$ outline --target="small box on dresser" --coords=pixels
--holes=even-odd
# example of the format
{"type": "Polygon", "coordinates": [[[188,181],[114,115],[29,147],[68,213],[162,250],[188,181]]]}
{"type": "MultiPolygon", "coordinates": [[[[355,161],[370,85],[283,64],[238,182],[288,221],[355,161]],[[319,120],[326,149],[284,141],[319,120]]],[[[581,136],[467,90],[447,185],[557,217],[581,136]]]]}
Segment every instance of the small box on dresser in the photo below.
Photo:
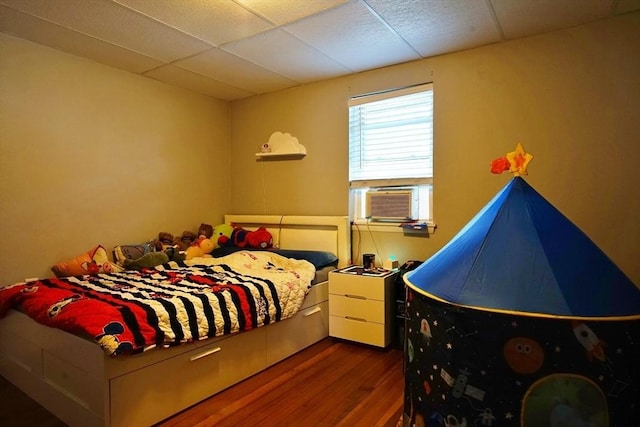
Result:
{"type": "Polygon", "coordinates": [[[366,272],[362,267],[353,266],[334,271],[329,273],[329,336],[349,340],[380,347],[387,347],[392,341],[393,320],[393,292],[396,275],[396,271],[386,271],[376,270],[372,272],[366,272]]]}

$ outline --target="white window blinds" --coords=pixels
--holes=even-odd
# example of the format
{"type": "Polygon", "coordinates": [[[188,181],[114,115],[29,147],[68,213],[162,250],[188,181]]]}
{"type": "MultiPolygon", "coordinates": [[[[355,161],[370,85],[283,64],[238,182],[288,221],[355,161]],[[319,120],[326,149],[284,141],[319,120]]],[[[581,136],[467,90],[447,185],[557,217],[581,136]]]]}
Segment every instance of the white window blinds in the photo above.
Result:
{"type": "Polygon", "coordinates": [[[432,154],[433,150],[433,91],[431,83],[399,90],[351,98],[349,104],[349,178],[352,187],[359,187],[358,182],[368,181],[367,186],[379,180],[386,181],[390,180],[411,181],[415,183],[430,183],[433,176],[432,154]]]}

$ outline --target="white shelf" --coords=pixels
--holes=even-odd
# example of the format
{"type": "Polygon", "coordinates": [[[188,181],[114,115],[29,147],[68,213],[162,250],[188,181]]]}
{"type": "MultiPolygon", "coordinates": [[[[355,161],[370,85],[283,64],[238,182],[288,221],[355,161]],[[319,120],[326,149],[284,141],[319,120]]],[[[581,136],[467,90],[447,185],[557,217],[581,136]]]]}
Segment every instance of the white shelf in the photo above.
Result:
{"type": "Polygon", "coordinates": [[[289,133],[275,132],[271,135],[268,143],[263,145],[262,149],[267,148],[255,154],[257,159],[300,159],[306,155],[306,148],[298,142],[297,138],[293,137],[289,133]]]}
{"type": "Polygon", "coordinates": [[[307,153],[278,153],[270,152],[268,153],[257,153],[254,155],[258,158],[287,158],[296,159],[304,157],[307,153]]]}

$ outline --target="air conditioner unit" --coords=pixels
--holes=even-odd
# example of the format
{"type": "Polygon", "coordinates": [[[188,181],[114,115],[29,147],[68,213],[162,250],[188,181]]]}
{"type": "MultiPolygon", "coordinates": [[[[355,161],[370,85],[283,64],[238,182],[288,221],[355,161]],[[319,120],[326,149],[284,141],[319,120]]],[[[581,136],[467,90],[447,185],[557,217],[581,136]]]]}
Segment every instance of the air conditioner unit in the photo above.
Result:
{"type": "Polygon", "coordinates": [[[385,221],[402,221],[418,219],[418,192],[414,189],[404,189],[400,190],[371,190],[366,192],[366,217],[372,220],[385,221]]]}

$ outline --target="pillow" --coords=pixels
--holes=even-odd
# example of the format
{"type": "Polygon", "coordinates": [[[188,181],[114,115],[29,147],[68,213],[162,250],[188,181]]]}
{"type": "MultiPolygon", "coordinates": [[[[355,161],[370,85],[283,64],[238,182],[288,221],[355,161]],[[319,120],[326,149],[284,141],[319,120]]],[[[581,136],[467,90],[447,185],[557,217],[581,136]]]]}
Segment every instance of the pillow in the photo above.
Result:
{"type": "Polygon", "coordinates": [[[107,252],[100,244],[85,253],[74,258],[54,265],[51,269],[57,278],[62,277],[84,275],[90,274],[109,273],[123,271],[122,267],[108,260],[107,252]]]}
{"type": "Polygon", "coordinates": [[[117,264],[124,265],[125,260],[135,260],[140,258],[146,254],[155,251],[155,245],[149,241],[148,243],[132,245],[122,245],[116,246],[113,250],[113,257],[117,264]]]}
{"type": "Polygon", "coordinates": [[[220,257],[225,256],[237,251],[248,250],[258,251],[262,250],[276,253],[285,257],[294,259],[305,260],[313,264],[317,270],[321,269],[325,267],[337,264],[338,259],[332,252],[305,250],[293,250],[269,248],[264,249],[258,248],[250,248],[228,247],[223,246],[214,249],[210,254],[214,257],[220,257]]]}

